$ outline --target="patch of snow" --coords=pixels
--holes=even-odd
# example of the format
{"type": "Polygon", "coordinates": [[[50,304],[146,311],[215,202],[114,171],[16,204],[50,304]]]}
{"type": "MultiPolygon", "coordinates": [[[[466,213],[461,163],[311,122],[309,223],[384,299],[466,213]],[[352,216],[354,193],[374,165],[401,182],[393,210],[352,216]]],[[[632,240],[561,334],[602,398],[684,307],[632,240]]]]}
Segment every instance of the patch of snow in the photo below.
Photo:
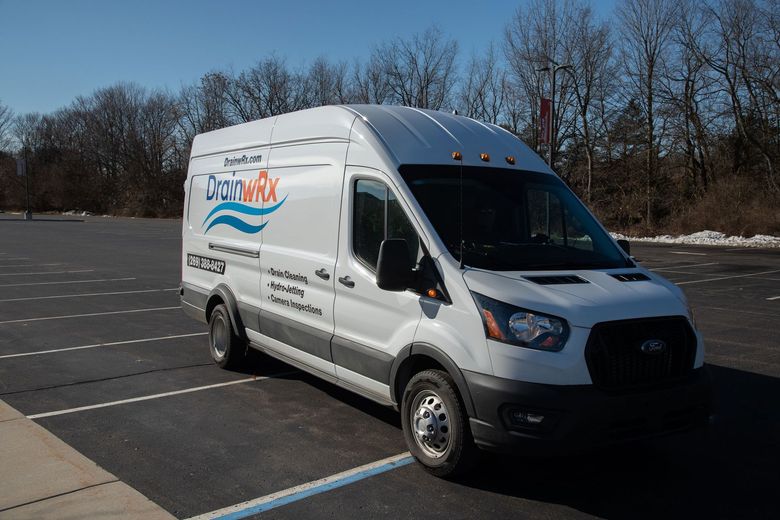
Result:
{"type": "Polygon", "coordinates": [[[617,233],[610,233],[616,239],[625,239],[637,242],[647,242],[681,244],[700,245],[730,246],[745,247],[780,247],[780,237],[767,235],[756,235],[752,237],[732,236],[728,236],[721,232],[708,230],[704,230],[687,235],[680,235],[676,236],[668,235],[663,235],[652,237],[631,237],[617,233]]]}

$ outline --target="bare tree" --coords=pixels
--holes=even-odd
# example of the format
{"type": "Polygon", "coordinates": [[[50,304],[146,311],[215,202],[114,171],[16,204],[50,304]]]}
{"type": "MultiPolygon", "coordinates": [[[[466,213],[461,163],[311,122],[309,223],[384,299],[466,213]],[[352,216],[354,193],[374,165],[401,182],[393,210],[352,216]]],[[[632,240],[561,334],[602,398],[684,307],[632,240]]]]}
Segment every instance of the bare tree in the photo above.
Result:
{"type": "Polygon", "coordinates": [[[653,224],[653,210],[658,154],[658,147],[656,131],[658,123],[655,104],[660,74],[662,70],[664,58],[671,42],[670,36],[678,13],[678,4],[667,0],[624,0],[617,8],[623,39],[623,61],[629,88],[629,97],[638,100],[644,116],[646,156],[645,163],[645,226],[650,229],[653,224]]]}
{"type": "Polygon", "coordinates": [[[275,55],[270,55],[248,70],[241,73],[235,80],[235,86],[234,103],[243,107],[242,113],[245,120],[255,120],[309,107],[306,94],[306,79],[304,73],[291,71],[288,67],[285,60],[275,55]]]}
{"type": "Polygon", "coordinates": [[[0,152],[7,151],[11,149],[12,137],[11,137],[14,118],[13,111],[7,106],[0,102],[0,152]]]}
{"type": "Polygon", "coordinates": [[[238,121],[246,121],[244,107],[239,103],[235,103],[229,94],[230,79],[226,74],[219,72],[211,72],[204,75],[198,84],[183,87],[178,97],[179,124],[187,140],[191,141],[197,134],[229,126],[238,121]],[[235,113],[236,117],[231,117],[231,112],[235,113]]]}
{"type": "Polygon", "coordinates": [[[357,60],[353,68],[352,81],[352,90],[351,97],[356,103],[373,104],[382,104],[389,100],[391,94],[383,67],[377,52],[373,52],[367,63],[363,65],[357,60]]]}
{"type": "Polygon", "coordinates": [[[721,0],[717,6],[704,6],[705,12],[711,19],[709,38],[695,48],[697,53],[718,75],[722,86],[729,98],[730,107],[736,128],[741,138],[756,148],[763,158],[766,186],[773,193],[780,192],[774,173],[778,154],[778,131],[779,111],[778,87],[780,76],[780,30],[780,9],[777,1],[770,1],[764,10],[754,0],[721,0]]]}
{"type": "Polygon", "coordinates": [[[506,72],[499,66],[497,53],[492,41],[484,55],[485,56],[473,55],[467,68],[465,79],[460,92],[460,103],[466,116],[495,124],[499,122],[504,108],[507,91],[507,83],[506,72]]]}
{"type": "Polygon", "coordinates": [[[373,57],[382,67],[393,101],[406,106],[438,110],[448,105],[450,101],[450,95],[455,85],[456,78],[454,61],[458,51],[458,43],[454,40],[446,39],[438,28],[432,27],[420,34],[416,34],[407,40],[399,38],[384,44],[374,51],[373,57]]]}
{"type": "Polygon", "coordinates": [[[523,135],[523,139],[527,144],[532,145],[536,142],[536,127],[532,127],[528,126],[533,119],[529,112],[533,107],[529,106],[522,86],[518,86],[507,77],[503,87],[503,93],[505,101],[501,125],[512,133],[518,136],[523,135]]]}
{"type": "Polygon", "coordinates": [[[575,21],[573,29],[573,37],[564,40],[563,45],[572,65],[570,72],[573,78],[572,87],[576,103],[576,111],[579,119],[578,134],[582,141],[586,157],[586,169],[585,198],[588,203],[592,201],[592,187],[596,148],[599,111],[594,109],[594,104],[606,100],[599,100],[599,96],[608,95],[614,85],[615,69],[612,57],[613,51],[608,24],[596,22],[590,7],[586,5],[575,6],[575,21]]]}
{"type": "Polygon", "coordinates": [[[682,0],[678,21],[673,32],[674,52],[670,59],[664,66],[661,94],[664,102],[672,111],[671,123],[672,141],[677,143],[684,158],[684,166],[687,171],[691,192],[697,196],[706,192],[712,176],[710,147],[712,122],[717,116],[717,111],[713,106],[718,96],[711,71],[696,49],[703,37],[706,21],[694,0],[682,0]]]}
{"type": "Polygon", "coordinates": [[[41,127],[43,115],[39,113],[28,113],[16,116],[13,120],[13,133],[16,141],[24,152],[30,152],[39,147],[41,134],[41,127]]]}
{"type": "MultiPolygon", "coordinates": [[[[528,102],[526,127],[529,131],[530,145],[535,149],[539,150],[538,117],[541,98],[550,96],[550,86],[545,87],[550,75],[539,70],[544,67],[551,67],[558,63],[569,62],[564,42],[573,37],[573,25],[575,20],[573,4],[570,0],[534,0],[517,10],[512,20],[505,29],[504,38],[504,51],[512,79],[520,88],[528,102]]],[[[573,94],[571,87],[571,76],[562,72],[557,77],[555,93],[556,103],[554,125],[555,132],[552,139],[556,153],[567,145],[568,138],[574,134],[573,94]]]]}
{"type": "Polygon", "coordinates": [[[308,106],[320,106],[346,103],[350,102],[351,95],[347,78],[347,66],[344,62],[332,64],[323,56],[319,56],[311,65],[306,78],[307,84],[308,106]]]}

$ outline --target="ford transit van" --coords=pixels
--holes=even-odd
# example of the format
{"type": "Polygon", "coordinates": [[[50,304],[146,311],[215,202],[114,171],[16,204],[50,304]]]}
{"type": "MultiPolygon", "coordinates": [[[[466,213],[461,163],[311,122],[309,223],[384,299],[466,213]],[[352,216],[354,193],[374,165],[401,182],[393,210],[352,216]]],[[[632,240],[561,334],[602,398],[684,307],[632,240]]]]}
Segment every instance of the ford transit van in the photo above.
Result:
{"type": "Polygon", "coordinates": [[[480,449],[557,454],[571,449],[682,431],[707,422],[711,389],[703,365],[703,343],[681,289],[638,264],[630,255],[627,244],[617,244],[583,204],[535,153],[505,129],[453,114],[396,106],[323,106],[197,135],[193,141],[183,218],[182,307],[190,315],[208,325],[210,354],[220,367],[237,366],[251,347],[399,411],[409,452],[430,472],[443,477],[469,469],[480,449]]]}

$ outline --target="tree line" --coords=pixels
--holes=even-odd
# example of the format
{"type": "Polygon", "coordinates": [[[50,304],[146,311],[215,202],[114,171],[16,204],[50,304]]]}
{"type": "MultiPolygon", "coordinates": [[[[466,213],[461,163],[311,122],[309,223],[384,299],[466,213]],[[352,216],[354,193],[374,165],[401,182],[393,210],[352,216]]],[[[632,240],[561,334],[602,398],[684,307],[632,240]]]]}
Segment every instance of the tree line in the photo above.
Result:
{"type": "Polygon", "coordinates": [[[33,204],[36,211],[73,209],[137,216],[180,216],[191,141],[196,134],[235,124],[320,105],[354,103],[396,104],[439,110],[457,110],[460,114],[503,126],[545,157],[550,151],[539,133],[540,99],[551,97],[551,68],[556,68],[553,153],[557,173],[611,228],[644,232],[710,228],[733,233],[780,233],[780,181],[778,171],[780,145],[780,0],[621,0],[610,18],[600,19],[586,0],[534,0],[520,5],[500,36],[482,52],[464,55],[456,40],[434,26],[422,33],[377,43],[367,59],[336,63],[322,56],[302,66],[293,66],[280,54],[270,54],[243,71],[214,70],[176,92],[147,89],[136,84],[119,83],[79,98],[53,114],[15,114],[0,102],[0,208],[23,208],[24,192],[15,170],[14,157],[26,156],[33,179],[33,204]]]}

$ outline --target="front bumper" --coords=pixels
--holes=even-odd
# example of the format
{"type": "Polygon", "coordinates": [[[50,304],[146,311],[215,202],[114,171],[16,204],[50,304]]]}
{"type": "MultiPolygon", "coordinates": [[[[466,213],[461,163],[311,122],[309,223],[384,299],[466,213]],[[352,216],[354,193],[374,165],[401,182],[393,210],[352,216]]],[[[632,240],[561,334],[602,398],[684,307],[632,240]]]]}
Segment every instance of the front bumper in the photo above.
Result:
{"type": "Polygon", "coordinates": [[[475,417],[470,417],[470,425],[475,441],[480,447],[495,451],[507,451],[541,455],[563,453],[600,445],[611,444],[683,431],[706,425],[710,414],[711,400],[711,384],[708,370],[704,367],[695,370],[684,381],[668,386],[632,393],[615,393],[605,391],[591,385],[562,386],[522,382],[467,371],[463,372],[475,408],[475,417]],[[541,415],[545,418],[537,425],[520,424],[516,417],[524,413],[541,415]]]}

